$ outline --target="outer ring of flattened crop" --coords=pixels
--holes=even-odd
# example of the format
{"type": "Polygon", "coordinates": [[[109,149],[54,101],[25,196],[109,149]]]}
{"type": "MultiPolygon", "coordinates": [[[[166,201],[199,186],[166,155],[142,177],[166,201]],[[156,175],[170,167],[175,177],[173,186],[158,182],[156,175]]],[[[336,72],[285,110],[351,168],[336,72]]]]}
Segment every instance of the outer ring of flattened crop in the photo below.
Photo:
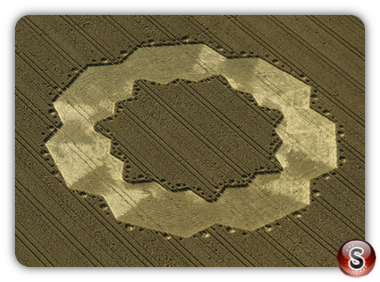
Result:
{"type": "Polygon", "coordinates": [[[309,204],[309,180],[336,168],[336,144],[334,123],[309,108],[310,87],[301,81],[258,58],[227,59],[203,44],[196,45],[170,46],[138,49],[121,64],[112,66],[90,67],[75,81],[54,104],[63,122],[63,127],[47,142],[47,146],[69,188],[103,196],[117,219],[128,223],[187,237],[216,223],[248,230],[253,230],[288,214],[309,204]],[[178,78],[195,81],[214,75],[223,75],[234,89],[253,94],[259,105],[279,110],[284,114],[284,119],[276,130],[284,143],[275,155],[284,169],[282,173],[258,175],[251,184],[243,189],[227,189],[217,203],[208,203],[190,191],[175,193],[168,191],[155,182],[138,184],[131,184],[124,181],[121,174],[123,162],[110,155],[110,140],[94,131],[93,125],[99,120],[113,114],[115,102],[128,98],[131,94],[133,81],[143,79],[165,84],[178,78]]]}

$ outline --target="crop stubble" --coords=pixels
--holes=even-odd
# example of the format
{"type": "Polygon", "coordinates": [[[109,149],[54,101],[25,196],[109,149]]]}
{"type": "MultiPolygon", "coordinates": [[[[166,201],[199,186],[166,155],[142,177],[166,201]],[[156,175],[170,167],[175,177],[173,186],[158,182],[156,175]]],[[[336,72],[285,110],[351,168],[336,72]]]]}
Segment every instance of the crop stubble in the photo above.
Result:
{"type": "Polygon", "coordinates": [[[16,256],[22,264],[30,266],[335,266],[335,255],[341,244],[348,239],[364,237],[364,27],[358,18],[350,16],[187,16],[29,16],[21,19],[16,27],[16,256]],[[61,124],[53,102],[88,65],[100,65],[120,62],[138,46],[153,46],[191,43],[203,43],[227,57],[259,57],[313,86],[310,107],[336,123],[339,168],[311,181],[311,204],[306,208],[287,216],[253,232],[232,229],[225,226],[215,225],[189,238],[184,238],[125,224],[114,219],[103,199],[67,189],[44,143],[61,124]]]}

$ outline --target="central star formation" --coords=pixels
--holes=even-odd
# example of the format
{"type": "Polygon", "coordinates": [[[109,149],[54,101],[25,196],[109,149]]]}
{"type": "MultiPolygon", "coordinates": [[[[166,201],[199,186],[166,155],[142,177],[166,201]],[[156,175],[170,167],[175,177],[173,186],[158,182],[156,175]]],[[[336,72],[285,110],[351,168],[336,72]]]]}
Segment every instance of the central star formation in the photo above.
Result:
{"type": "Polygon", "coordinates": [[[95,123],[93,129],[111,139],[111,154],[123,162],[123,180],[132,183],[156,181],[169,191],[180,192],[189,189],[208,202],[216,202],[226,188],[244,189],[259,173],[279,173],[283,169],[274,154],[283,143],[274,128],[284,119],[282,113],[278,110],[259,106],[251,94],[239,91],[231,87],[223,76],[213,76],[196,82],[178,79],[167,84],[160,84],[153,81],[140,80],[134,81],[132,97],[115,103],[114,114],[95,123]]]}

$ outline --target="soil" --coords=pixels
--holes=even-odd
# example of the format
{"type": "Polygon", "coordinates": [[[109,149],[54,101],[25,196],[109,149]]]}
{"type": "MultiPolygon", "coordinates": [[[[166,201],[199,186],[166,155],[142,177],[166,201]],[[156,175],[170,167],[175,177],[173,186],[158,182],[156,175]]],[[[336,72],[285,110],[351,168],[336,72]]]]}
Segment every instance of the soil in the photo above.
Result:
{"type": "MultiPolygon", "coordinates": [[[[353,238],[364,239],[365,233],[365,139],[364,24],[355,16],[28,16],[20,19],[16,26],[16,96],[15,100],[16,134],[16,197],[16,256],[21,264],[29,266],[316,266],[336,266],[336,253],[344,242],[353,238]],[[310,183],[310,204],[252,231],[216,224],[190,236],[180,236],[132,224],[126,219],[116,218],[104,198],[91,193],[70,189],[45,144],[64,127],[54,103],[61,100],[79,77],[89,71],[89,66],[117,65],[123,62],[138,48],[192,44],[203,43],[225,57],[233,59],[257,57],[311,86],[310,109],[336,124],[337,168],[312,179],[310,183]]],[[[236,115],[237,121],[253,112],[242,111],[236,115]]],[[[264,146],[271,143],[269,133],[268,138],[257,138],[264,146]]],[[[168,176],[165,167],[155,167],[164,170],[166,179],[174,179],[178,172],[168,176]]],[[[220,177],[235,178],[224,171],[214,182],[219,183],[220,177]]],[[[155,95],[161,95],[166,91],[156,85],[155,95]]],[[[213,161],[209,151],[202,151],[203,157],[213,161]]],[[[247,161],[259,159],[254,153],[247,161]]],[[[213,99],[206,97],[209,92],[205,91],[201,99],[213,99]]],[[[241,121],[241,127],[249,125],[241,121]]],[[[210,118],[210,129],[214,121],[210,118]]],[[[259,121],[260,127],[266,122],[259,121]]],[[[227,106],[220,102],[219,107],[227,106]]],[[[193,118],[194,125],[199,121],[193,118]]],[[[168,103],[176,101],[169,98],[168,103]]]]}

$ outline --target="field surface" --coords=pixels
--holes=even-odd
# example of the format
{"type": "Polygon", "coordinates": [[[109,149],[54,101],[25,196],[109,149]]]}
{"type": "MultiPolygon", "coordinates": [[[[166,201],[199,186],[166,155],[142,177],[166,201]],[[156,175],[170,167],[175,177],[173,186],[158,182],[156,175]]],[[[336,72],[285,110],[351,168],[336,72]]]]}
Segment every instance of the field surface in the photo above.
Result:
{"type": "Polygon", "coordinates": [[[346,240],[365,238],[365,33],[363,23],[354,16],[25,16],[18,21],[15,32],[15,164],[16,168],[15,207],[15,252],[19,263],[28,266],[217,266],[336,267],[336,252],[346,240]]]}

